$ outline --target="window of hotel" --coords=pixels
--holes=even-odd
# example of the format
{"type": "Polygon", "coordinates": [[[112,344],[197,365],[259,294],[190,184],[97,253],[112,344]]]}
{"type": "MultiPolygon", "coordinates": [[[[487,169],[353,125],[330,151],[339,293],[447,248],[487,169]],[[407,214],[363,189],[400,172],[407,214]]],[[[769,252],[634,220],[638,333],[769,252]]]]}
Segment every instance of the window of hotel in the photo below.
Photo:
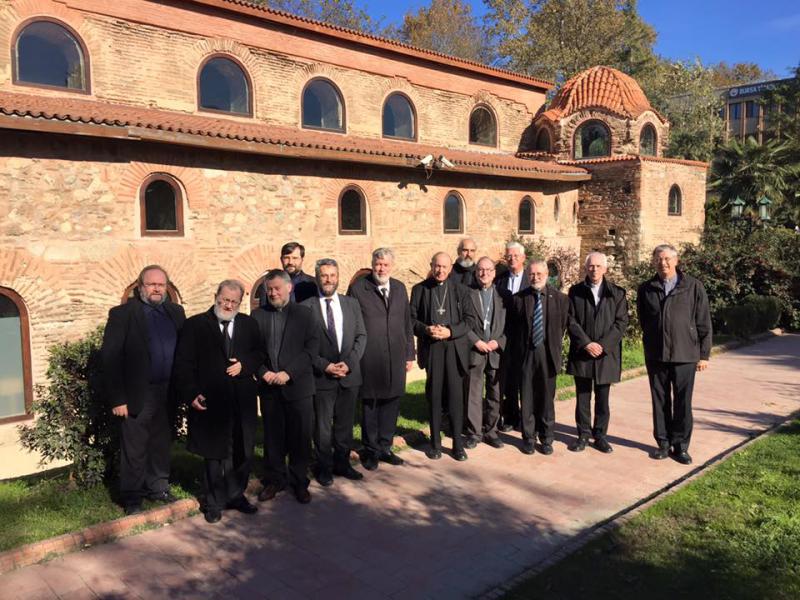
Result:
{"type": "Polygon", "coordinates": [[[30,343],[27,311],[21,298],[11,290],[0,286],[0,422],[18,420],[29,415],[32,398],[30,370],[30,343]]]}
{"type": "Polygon", "coordinates": [[[739,120],[741,117],[741,103],[734,103],[729,105],[728,109],[729,111],[729,120],[739,120]]]}
{"type": "Polygon", "coordinates": [[[545,152],[551,152],[551,137],[549,132],[546,128],[542,128],[539,132],[536,139],[535,150],[545,152]]]}
{"type": "Polygon", "coordinates": [[[339,198],[339,230],[340,234],[366,234],[366,220],[365,199],[360,190],[351,187],[346,189],[339,198]]]}
{"type": "Polygon", "coordinates": [[[746,118],[758,118],[759,114],[759,106],[757,102],[753,101],[747,101],[745,104],[745,108],[746,118]]]}
{"type": "Polygon", "coordinates": [[[412,140],[416,139],[415,115],[414,110],[410,101],[405,95],[398,93],[392,93],[384,103],[382,119],[382,126],[383,136],[397,138],[412,140]]]}
{"type": "Polygon", "coordinates": [[[668,199],[668,215],[681,215],[682,209],[682,196],[681,191],[678,185],[673,185],[670,189],[668,199]]]}
{"type": "Polygon", "coordinates": [[[344,131],[344,104],[339,92],[331,82],[323,79],[313,79],[305,88],[302,98],[302,123],[303,127],[329,130],[334,131],[344,131]]]}
{"type": "Polygon", "coordinates": [[[610,135],[609,131],[605,125],[598,121],[588,121],[579,126],[575,134],[574,141],[574,158],[578,159],[598,157],[601,157],[610,155],[610,135]]]}
{"type": "Polygon", "coordinates": [[[529,196],[525,196],[520,203],[518,210],[518,233],[534,233],[535,229],[535,210],[533,201],[529,196]]]}
{"type": "Polygon", "coordinates": [[[492,112],[487,108],[483,106],[478,106],[471,112],[469,123],[469,143],[474,144],[490,146],[496,146],[497,142],[497,127],[495,118],[492,112]]]}
{"type": "Polygon", "coordinates": [[[180,187],[170,176],[163,174],[155,174],[146,179],[141,188],[140,198],[141,220],[141,235],[146,236],[178,236],[183,235],[183,205],[180,187]]]}
{"type": "Polygon", "coordinates": [[[19,34],[13,47],[14,82],[84,91],[88,91],[88,69],[85,51],[77,35],[58,23],[46,20],[37,20],[24,27],[19,34]]]}
{"type": "Polygon", "coordinates": [[[248,78],[242,67],[233,60],[219,56],[208,59],[200,69],[199,80],[199,109],[246,115],[251,115],[250,88],[248,78]]]}
{"type": "Polygon", "coordinates": [[[463,233],[463,207],[461,197],[455,192],[450,192],[446,197],[444,204],[444,233],[463,233]]]}
{"type": "Polygon", "coordinates": [[[656,156],[656,140],[657,140],[655,128],[650,124],[646,124],[641,131],[640,140],[640,154],[648,156],[656,156]]]}

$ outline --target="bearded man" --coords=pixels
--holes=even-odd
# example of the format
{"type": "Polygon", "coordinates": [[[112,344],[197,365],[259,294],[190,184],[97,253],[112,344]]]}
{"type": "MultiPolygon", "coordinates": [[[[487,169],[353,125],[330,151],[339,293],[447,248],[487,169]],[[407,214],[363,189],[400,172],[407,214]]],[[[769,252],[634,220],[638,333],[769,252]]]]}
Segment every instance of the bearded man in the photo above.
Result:
{"type": "Polygon", "coordinates": [[[477,244],[473,238],[468,237],[462,239],[459,243],[457,249],[457,258],[453,265],[449,278],[468,287],[472,287],[476,280],[475,276],[477,249],[477,244]]]}

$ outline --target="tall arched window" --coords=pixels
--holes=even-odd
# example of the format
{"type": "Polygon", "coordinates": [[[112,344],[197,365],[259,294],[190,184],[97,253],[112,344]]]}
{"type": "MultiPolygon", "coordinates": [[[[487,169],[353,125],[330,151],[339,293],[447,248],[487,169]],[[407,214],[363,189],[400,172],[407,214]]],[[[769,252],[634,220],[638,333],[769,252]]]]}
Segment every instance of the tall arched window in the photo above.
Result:
{"type": "Polygon", "coordinates": [[[578,222],[579,208],[579,204],[578,202],[574,202],[573,204],[572,219],[573,224],[577,224],[578,222]]]}
{"type": "Polygon", "coordinates": [[[29,324],[27,310],[20,296],[8,288],[0,287],[0,423],[24,419],[30,414],[32,394],[29,324]]]}
{"type": "Polygon", "coordinates": [[[535,233],[535,209],[533,201],[530,196],[525,196],[521,201],[518,208],[518,233],[535,233]]]}
{"type": "Polygon", "coordinates": [[[678,185],[674,183],[669,190],[668,203],[668,215],[681,215],[682,211],[682,194],[678,185]]]}
{"type": "Polygon", "coordinates": [[[199,109],[245,115],[252,115],[251,103],[250,84],[244,69],[235,61],[229,58],[221,56],[215,56],[207,60],[200,68],[198,79],[198,105],[199,109]]]}
{"type": "Polygon", "coordinates": [[[393,93],[386,100],[383,107],[382,122],[382,126],[383,136],[404,139],[412,140],[416,139],[415,113],[412,105],[409,99],[404,95],[400,93],[393,93]]]}
{"type": "Polygon", "coordinates": [[[579,126],[575,133],[573,146],[575,159],[610,156],[611,138],[608,128],[601,121],[592,120],[584,123],[579,126]]]}
{"type": "Polygon", "coordinates": [[[647,123],[642,129],[640,136],[640,154],[648,156],[657,156],[657,138],[656,131],[652,124],[647,123]]]}
{"type": "Polygon", "coordinates": [[[560,196],[556,194],[554,201],[554,220],[557,224],[560,218],[560,212],[561,208],[560,203],[560,196]]]}
{"type": "Polygon", "coordinates": [[[13,78],[15,83],[20,83],[55,87],[78,91],[88,91],[88,60],[85,50],[77,34],[63,25],[49,20],[36,20],[23,27],[19,33],[13,45],[13,78]]]}
{"type": "Polygon", "coordinates": [[[550,134],[549,130],[544,126],[538,133],[536,140],[535,146],[535,150],[545,152],[551,152],[552,143],[550,134]]]}
{"type": "Polygon", "coordinates": [[[339,199],[339,234],[366,234],[366,202],[363,194],[359,189],[352,187],[348,187],[341,195],[339,199]]]}
{"type": "Polygon", "coordinates": [[[469,123],[469,143],[473,144],[484,145],[493,147],[497,145],[497,127],[496,120],[493,113],[486,106],[478,106],[471,112],[469,123]]]}
{"type": "Polygon", "coordinates": [[[324,129],[334,131],[344,131],[345,125],[344,103],[338,90],[330,81],[323,79],[314,79],[307,84],[302,94],[302,126],[308,128],[324,129]]]}
{"type": "Polygon", "coordinates": [[[140,199],[141,225],[141,235],[146,236],[183,236],[183,203],[181,189],[177,182],[167,174],[153,174],[146,179],[141,186],[140,199]]]}
{"type": "Polygon", "coordinates": [[[443,210],[443,215],[444,233],[463,233],[464,229],[463,210],[462,198],[458,193],[453,191],[448,193],[445,199],[443,210]]]}

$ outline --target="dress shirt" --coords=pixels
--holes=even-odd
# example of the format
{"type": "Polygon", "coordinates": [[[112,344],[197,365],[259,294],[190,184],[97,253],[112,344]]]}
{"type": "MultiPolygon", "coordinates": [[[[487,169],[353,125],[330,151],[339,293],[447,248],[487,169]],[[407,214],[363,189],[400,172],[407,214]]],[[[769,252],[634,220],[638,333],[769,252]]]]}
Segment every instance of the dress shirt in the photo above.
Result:
{"type": "Polygon", "coordinates": [[[386,291],[386,296],[388,299],[390,292],[390,282],[388,281],[384,284],[378,284],[377,288],[379,293],[383,296],[383,291],[381,290],[385,289],[386,291]]]}
{"type": "Polygon", "coordinates": [[[669,279],[662,279],[662,284],[663,282],[665,296],[669,295],[676,286],[678,282],[678,275],[676,274],[675,276],[669,279]]]}
{"type": "Polygon", "coordinates": [[[524,272],[524,269],[516,275],[509,270],[508,285],[508,289],[513,295],[519,292],[524,272]]]}
{"type": "Polygon", "coordinates": [[[339,352],[342,350],[343,326],[343,315],[340,301],[338,293],[334,293],[330,298],[328,298],[320,294],[319,299],[321,311],[326,328],[328,327],[327,316],[327,309],[326,300],[331,299],[331,306],[334,317],[334,324],[339,352]]]}
{"type": "Polygon", "coordinates": [[[589,286],[592,294],[594,298],[595,307],[599,306],[601,298],[601,294],[603,282],[602,279],[598,284],[594,284],[589,281],[589,286]]]}
{"type": "MultiPolygon", "coordinates": [[[[233,340],[234,334],[234,329],[235,325],[234,323],[236,314],[229,319],[228,329],[228,333],[232,341],[233,340]]],[[[221,321],[222,320],[218,320],[218,324],[221,335],[223,332],[223,325],[221,321]]]]}

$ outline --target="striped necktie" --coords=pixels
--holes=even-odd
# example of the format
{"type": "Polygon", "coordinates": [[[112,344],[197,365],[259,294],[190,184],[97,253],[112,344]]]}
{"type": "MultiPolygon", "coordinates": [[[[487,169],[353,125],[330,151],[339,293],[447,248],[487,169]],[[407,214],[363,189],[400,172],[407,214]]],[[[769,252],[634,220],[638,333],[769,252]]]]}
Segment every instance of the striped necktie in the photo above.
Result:
{"type": "Polygon", "coordinates": [[[541,293],[534,292],[534,311],[531,330],[531,343],[534,348],[539,347],[542,343],[544,339],[543,314],[542,297],[541,293]]]}

